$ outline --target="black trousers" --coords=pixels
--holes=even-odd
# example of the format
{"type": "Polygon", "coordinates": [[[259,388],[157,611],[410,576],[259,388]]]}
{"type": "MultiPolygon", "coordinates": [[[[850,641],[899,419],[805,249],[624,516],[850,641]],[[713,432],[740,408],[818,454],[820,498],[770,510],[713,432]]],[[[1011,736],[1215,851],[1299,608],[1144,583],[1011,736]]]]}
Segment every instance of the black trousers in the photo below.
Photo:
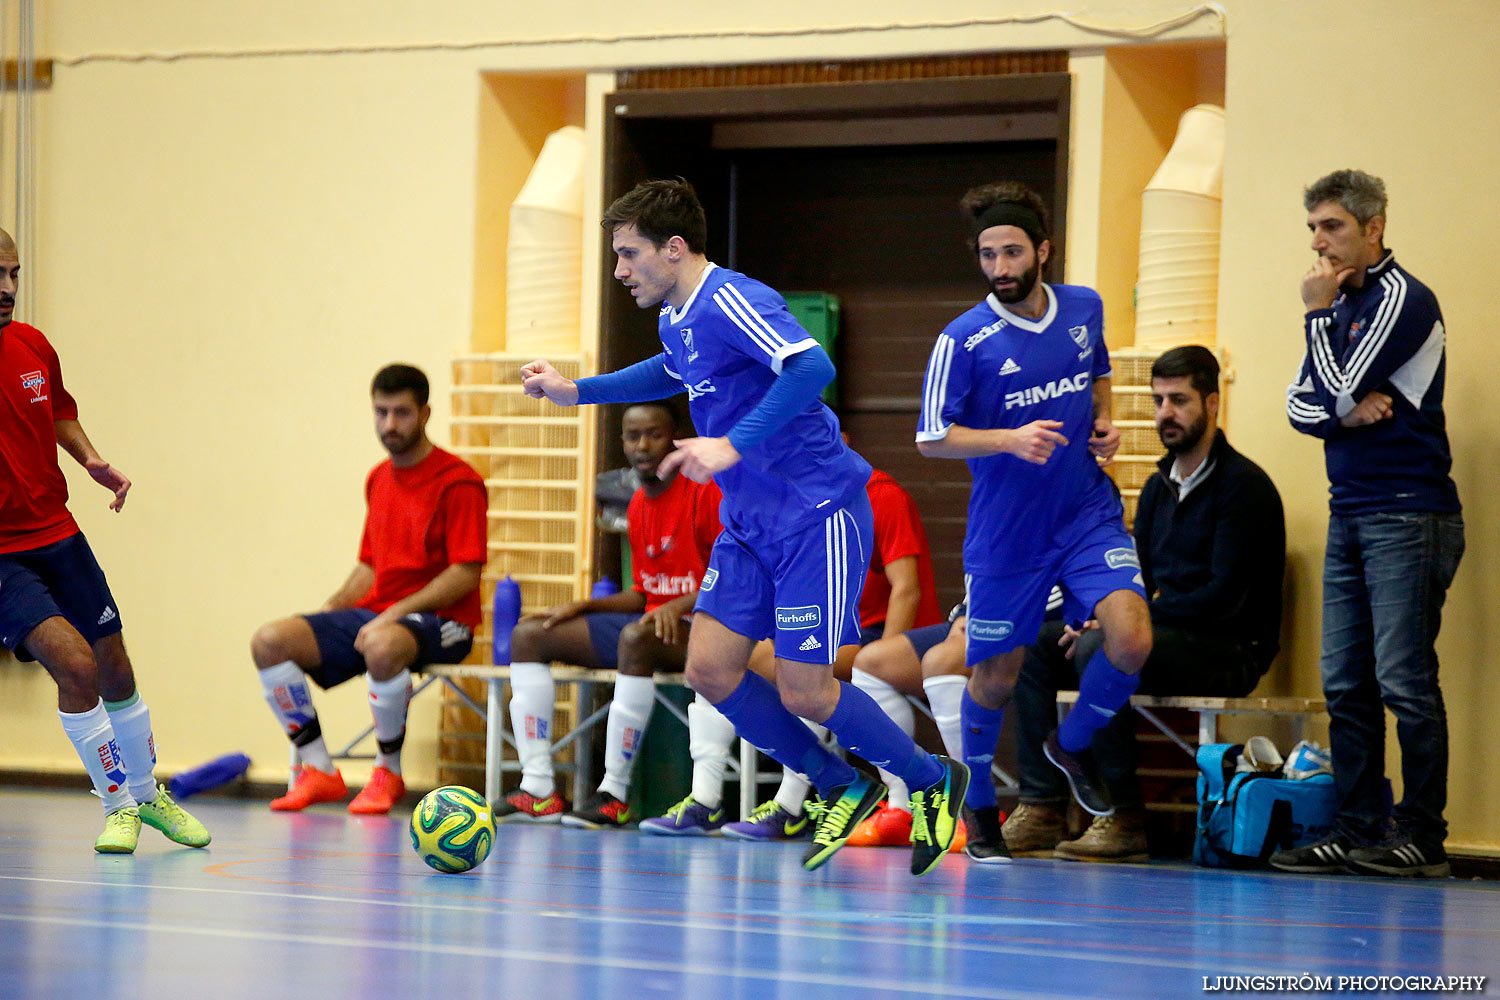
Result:
{"type": "MultiPolygon", "coordinates": [[[[1013,698],[1020,770],[1020,801],[1062,807],[1071,795],[1065,776],[1044,757],[1041,747],[1045,738],[1057,725],[1056,692],[1075,689],[1089,660],[1102,645],[1102,634],[1096,630],[1084,634],[1071,661],[1057,643],[1064,629],[1061,622],[1044,622],[1037,642],[1028,650],[1013,698]]],[[[1236,641],[1200,631],[1160,625],[1153,627],[1153,649],[1142,669],[1141,695],[1240,697],[1252,692],[1264,670],[1245,646],[1236,641]]],[[[1091,745],[1116,808],[1139,808],[1143,801],[1136,772],[1136,714],[1127,708],[1097,732],[1091,745]]]]}

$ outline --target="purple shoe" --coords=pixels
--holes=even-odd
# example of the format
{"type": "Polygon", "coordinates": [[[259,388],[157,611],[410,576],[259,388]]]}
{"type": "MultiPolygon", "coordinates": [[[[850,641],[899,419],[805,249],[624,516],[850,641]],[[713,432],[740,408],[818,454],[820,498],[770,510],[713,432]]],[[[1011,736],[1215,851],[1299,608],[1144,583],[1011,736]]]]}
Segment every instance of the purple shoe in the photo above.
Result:
{"type": "Polygon", "coordinates": [[[727,824],[722,831],[725,837],[747,841],[802,840],[812,829],[807,813],[794,817],[773,799],[756,808],[749,819],[727,824]]]}
{"type": "Polygon", "coordinates": [[[638,828],[643,832],[660,835],[679,836],[709,836],[724,825],[722,806],[713,810],[699,803],[690,795],[668,810],[664,816],[641,821],[638,828]]]}

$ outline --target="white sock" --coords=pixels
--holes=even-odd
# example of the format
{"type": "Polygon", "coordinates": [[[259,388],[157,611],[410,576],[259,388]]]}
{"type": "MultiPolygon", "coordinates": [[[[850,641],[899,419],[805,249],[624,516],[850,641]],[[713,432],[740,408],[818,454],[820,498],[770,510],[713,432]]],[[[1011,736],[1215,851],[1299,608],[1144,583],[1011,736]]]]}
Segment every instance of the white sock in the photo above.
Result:
{"type": "Polygon", "coordinates": [[[955,760],[963,760],[962,740],[962,727],[960,716],[963,693],[967,684],[967,677],[949,674],[925,678],[922,683],[948,756],[955,760]]]}
{"type": "Polygon", "coordinates": [[[382,681],[367,677],[378,748],[375,764],[399,775],[401,771],[401,750],[406,728],[407,710],[411,693],[411,673],[404,669],[388,680],[382,681]]]}
{"type": "Polygon", "coordinates": [[[293,661],[288,660],[259,672],[265,699],[287,735],[298,748],[302,764],[330,774],[335,770],[330,754],[322,737],[317,715],[312,703],[311,694],[306,675],[293,661]]]}
{"type": "Polygon", "coordinates": [[[654,702],[655,683],[653,678],[619,674],[617,678],[606,724],[605,775],[598,788],[622,801],[627,799],[632,767],[648,725],[654,702]]]}
{"type": "MultiPolygon", "coordinates": [[[[909,737],[915,732],[915,718],[912,706],[903,694],[887,681],[856,667],[852,673],[852,683],[871,697],[880,707],[909,737]]],[[[888,804],[892,807],[910,810],[909,792],[904,780],[883,769],[879,769],[880,778],[889,790],[888,804]]]]}
{"type": "Polygon", "coordinates": [[[552,723],[555,710],[555,686],[548,665],[536,662],[524,662],[511,664],[511,696],[510,711],[513,735],[522,769],[521,789],[537,798],[546,798],[554,793],[555,787],[551,748],[552,723]]]}
{"type": "Polygon", "coordinates": [[[774,797],[775,801],[790,815],[794,817],[801,815],[810,784],[806,778],[784,766],[782,781],[774,797]]]}
{"type": "Polygon", "coordinates": [[[108,714],[101,699],[94,708],[82,713],[59,713],[63,729],[75,748],[107,812],[137,805],[128,789],[127,773],[108,714]]]}
{"type": "MultiPolygon", "coordinates": [[[[788,814],[794,817],[800,815],[811,784],[805,776],[783,766],[783,778],[774,799],[788,814]]],[[[798,720],[804,723],[825,747],[842,756],[836,741],[828,729],[820,724],[803,718],[798,720]]]]}
{"type": "MultiPolygon", "coordinates": [[[[717,809],[722,802],[724,779],[735,735],[734,725],[700,694],[687,707],[689,723],[689,749],[693,764],[692,793],[694,800],[712,810],[717,809]]],[[[747,776],[744,780],[754,780],[747,776]]]]}
{"type": "Polygon", "coordinates": [[[128,788],[133,798],[139,803],[153,802],[158,794],[154,769],[157,759],[148,707],[137,692],[113,709],[107,701],[105,705],[128,778],[128,788]]]}

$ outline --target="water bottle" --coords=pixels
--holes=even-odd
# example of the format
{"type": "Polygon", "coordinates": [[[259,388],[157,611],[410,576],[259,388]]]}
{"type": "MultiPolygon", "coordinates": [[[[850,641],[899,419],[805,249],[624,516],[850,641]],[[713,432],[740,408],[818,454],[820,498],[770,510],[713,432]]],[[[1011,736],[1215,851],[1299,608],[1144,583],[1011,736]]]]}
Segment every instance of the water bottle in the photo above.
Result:
{"type": "Polygon", "coordinates": [[[508,575],[496,583],[493,597],[492,620],[492,662],[496,665],[508,665],[511,661],[511,632],[519,621],[521,610],[521,596],[519,584],[508,575]]]}
{"type": "Polygon", "coordinates": [[[232,753],[217,758],[197,767],[174,775],[168,783],[171,794],[178,799],[184,799],[200,792],[215,788],[237,779],[246,773],[251,763],[250,758],[242,753],[232,753]]]}
{"type": "Polygon", "coordinates": [[[619,588],[610,577],[605,576],[594,584],[591,593],[593,600],[610,596],[619,592],[619,588]]]}

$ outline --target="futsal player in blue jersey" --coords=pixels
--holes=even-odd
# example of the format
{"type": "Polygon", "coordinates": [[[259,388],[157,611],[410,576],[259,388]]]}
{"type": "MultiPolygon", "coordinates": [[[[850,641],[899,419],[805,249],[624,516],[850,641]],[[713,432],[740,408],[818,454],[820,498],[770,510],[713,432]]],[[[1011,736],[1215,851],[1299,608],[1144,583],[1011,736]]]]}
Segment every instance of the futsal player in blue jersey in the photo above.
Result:
{"type": "MultiPolygon", "coordinates": [[[[1064,618],[1076,625],[1097,618],[1105,641],[1082,675],[1078,703],[1044,745],[1046,756],[1066,774],[1075,796],[1086,811],[1103,817],[1114,811],[1089,748],[1094,733],[1128,702],[1151,644],[1151,628],[1138,557],[1123,524],[1122,507],[1102,469],[1119,446],[1119,433],[1110,420],[1110,361],[1104,340],[1101,298],[1092,289],[1040,281],[1050,250],[1046,210],[1038,195],[1020,183],[1004,182],[972,189],[962,199],[979,265],[992,293],[949,324],[937,340],[927,369],[917,442],[924,456],[967,460],[973,476],[964,551],[968,609],[966,658],[972,672],[960,710],[965,761],[986,773],[1028,644],[1035,641],[1054,582],[1062,588],[1064,618]]],[[[968,856],[983,863],[1008,860],[991,782],[974,781],[968,789],[968,856]]]]}
{"type": "Polygon", "coordinates": [[[762,283],[707,261],[705,213],[689,183],[663,180],[643,183],[610,205],[602,221],[618,260],[614,273],[642,309],[658,307],[662,353],[623,370],[573,382],[540,359],[521,368],[526,393],[563,405],[647,401],[687,392],[692,419],[702,436],[685,440],[661,463],[660,476],[677,470],[698,483],[712,478],[722,490],[721,533],[700,588],[685,667],[689,684],[717,707],[745,739],[815,784],[823,803],[804,867],[811,870],[826,862],[882,800],[886,791],[824,748],[798,716],[826,726],[844,747],[904,780],[911,790],[913,822],[911,871],[920,876],[938,865],[952,840],[970,772],[962,763],[923,752],[863,691],[832,676],[838,647],[859,640],[858,603],[871,552],[874,522],[865,486],[872,468],[842,441],[837,419],[818,397],[835,372],[826,353],[792,317],[780,295],[762,283]],[[757,640],[775,640],[776,685],[745,669],[757,640]]]}

